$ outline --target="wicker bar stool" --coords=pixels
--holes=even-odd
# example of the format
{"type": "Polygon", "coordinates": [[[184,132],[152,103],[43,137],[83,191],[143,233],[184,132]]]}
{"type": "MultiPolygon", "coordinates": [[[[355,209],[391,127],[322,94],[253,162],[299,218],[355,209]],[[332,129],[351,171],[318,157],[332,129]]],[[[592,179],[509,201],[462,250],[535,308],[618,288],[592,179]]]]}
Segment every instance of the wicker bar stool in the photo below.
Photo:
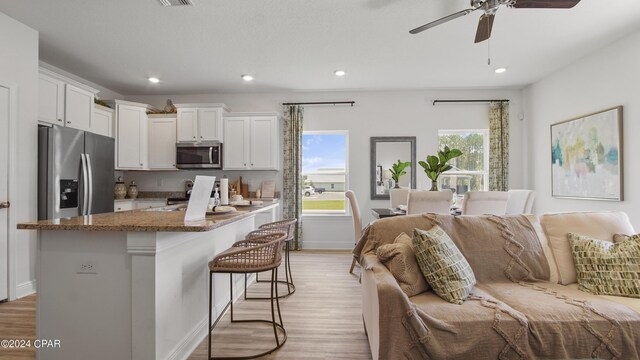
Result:
{"type": "MultiPolygon", "coordinates": [[[[287,293],[280,295],[280,298],[284,298],[289,296],[294,293],[296,289],[292,277],[290,261],[290,249],[291,243],[294,238],[295,228],[298,219],[292,218],[269,223],[261,225],[258,229],[247,234],[246,239],[249,239],[280,231],[284,231],[288,234],[285,240],[285,255],[284,259],[285,271],[285,276],[286,280],[277,280],[278,283],[287,284],[287,293]]],[[[248,297],[246,289],[247,278],[247,274],[245,274],[245,291],[244,296],[245,300],[254,300],[269,299],[265,297],[248,297]]],[[[269,282],[269,280],[260,280],[257,273],[256,276],[256,282],[263,283],[269,282]]]]}
{"type": "Polygon", "coordinates": [[[210,276],[209,291],[209,319],[208,352],[209,359],[252,359],[266,355],[280,348],[287,341],[287,333],[283,325],[278,296],[277,278],[278,268],[282,261],[282,244],[287,236],[287,232],[280,231],[236,242],[232,247],[217,255],[209,263],[210,276]],[[211,357],[211,333],[228,308],[230,308],[231,323],[240,323],[255,322],[272,324],[276,346],[264,352],[254,355],[234,357],[211,357]],[[248,320],[234,320],[233,303],[233,274],[242,274],[263,272],[271,270],[271,297],[271,320],[252,319],[248,320]],[[228,273],[230,278],[230,300],[212,325],[212,301],[213,273],[228,273]],[[276,304],[279,321],[276,321],[274,306],[274,299],[276,304]],[[284,336],[281,341],[278,331],[284,336]]]}

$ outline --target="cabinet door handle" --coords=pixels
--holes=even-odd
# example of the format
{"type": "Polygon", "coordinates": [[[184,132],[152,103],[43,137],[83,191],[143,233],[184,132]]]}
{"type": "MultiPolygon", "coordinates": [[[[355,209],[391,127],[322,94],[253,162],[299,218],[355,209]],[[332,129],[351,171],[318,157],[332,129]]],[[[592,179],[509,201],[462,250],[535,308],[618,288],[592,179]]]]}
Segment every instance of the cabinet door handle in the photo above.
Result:
{"type": "Polygon", "coordinates": [[[194,139],[196,139],[196,136],[193,136],[194,139]]]}
{"type": "Polygon", "coordinates": [[[63,120],[61,119],[56,119],[60,122],[63,122],[63,120]]]}
{"type": "Polygon", "coordinates": [[[5,209],[10,207],[10,202],[8,201],[4,202],[0,202],[0,209],[5,209]]]}
{"type": "Polygon", "coordinates": [[[70,124],[71,124],[71,121],[68,121],[65,123],[70,124]]]}

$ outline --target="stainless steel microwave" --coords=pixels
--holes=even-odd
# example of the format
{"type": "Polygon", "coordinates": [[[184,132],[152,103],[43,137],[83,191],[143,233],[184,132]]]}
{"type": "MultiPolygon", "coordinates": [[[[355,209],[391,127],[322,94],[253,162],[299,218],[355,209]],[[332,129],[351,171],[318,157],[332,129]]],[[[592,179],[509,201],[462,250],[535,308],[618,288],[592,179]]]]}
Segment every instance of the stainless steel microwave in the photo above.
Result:
{"type": "Polygon", "coordinates": [[[222,144],[219,142],[204,142],[195,144],[193,143],[180,143],[176,144],[176,154],[177,168],[182,169],[222,169],[222,144]]]}

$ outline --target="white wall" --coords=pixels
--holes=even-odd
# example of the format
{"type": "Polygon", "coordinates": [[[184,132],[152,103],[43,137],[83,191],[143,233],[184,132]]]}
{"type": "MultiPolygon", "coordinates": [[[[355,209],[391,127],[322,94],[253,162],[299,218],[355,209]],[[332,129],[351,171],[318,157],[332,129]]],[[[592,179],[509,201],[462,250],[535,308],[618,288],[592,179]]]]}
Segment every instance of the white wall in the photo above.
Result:
{"type": "MultiPolygon", "coordinates": [[[[10,189],[11,202],[10,215],[16,222],[37,220],[37,149],[38,69],[38,32],[0,13],[0,71],[0,81],[12,83],[18,88],[18,112],[17,141],[10,144],[17,152],[17,170],[18,188],[10,189]]],[[[36,270],[35,265],[37,246],[36,235],[35,231],[17,231],[16,239],[11,239],[16,246],[10,253],[10,262],[16,264],[17,273],[15,279],[18,291],[17,296],[23,296],[34,291],[36,270]]]]}
{"type": "MultiPolygon", "coordinates": [[[[488,104],[450,104],[432,105],[433,99],[482,99],[505,98],[510,99],[511,127],[510,166],[510,187],[522,188],[527,169],[521,146],[527,140],[523,138],[523,126],[517,115],[522,113],[521,90],[432,90],[426,91],[350,92],[309,92],[254,94],[217,94],[149,96],[128,96],[127,100],[146,103],[159,107],[164,105],[168,97],[175,103],[196,102],[223,102],[234,111],[282,111],[282,102],[354,100],[356,106],[305,106],[304,130],[349,130],[349,188],[356,192],[365,224],[373,219],[369,209],[376,207],[388,207],[388,201],[370,200],[369,157],[369,142],[371,136],[417,136],[417,159],[422,159],[437,150],[437,129],[448,129],[488,128],[488,104]]],[[[351,248],[353,244],[353,229],[350,221],[334,218],[330,221],[333,226],[327,226],[327,218],[314,219],[305,216],[303,234],[306,247],[318,247],[331,243],[331,247],[351,248]]],[[[127,178],[133,176],[144,184],[152,183],[155,175],[129,172],[127,178]]],[[[417,171],[418,189],[429,189],[430,183],[422,170],[417,171]]],[[[175,179],[184,177],[182,173],[168,176],[175,179]]],[[[275,174],[278,178],[278,189],[281,189],[281,174],[275,174]]],[[[140,190],[147,190],[146,186],[141,186],[140,190]]]]}
{"type": "Polygon", "coordinates": [[[620,210],[628,213],[635,228],[640,230],[640,191],[637,186],[637,180],[640,175],[640,164],[637,159],[637,155],[640,151],[640,144],[635,138],[640,132],[640,72],[637,67],[640,62],[640,30],[594,53],[526,88],[523,93],[527,129],[531,140],[529,150],[531,154],[530,171],[531,175],[529,183],[537,192],[536,209],[538,213],[558,211],[591,210],[620,210]],[[624,191],[625,201],[619,202],[560,199],[551,197],[551,177],[550,124],[619,105],[624,105],[623,116],[624,191]]]}

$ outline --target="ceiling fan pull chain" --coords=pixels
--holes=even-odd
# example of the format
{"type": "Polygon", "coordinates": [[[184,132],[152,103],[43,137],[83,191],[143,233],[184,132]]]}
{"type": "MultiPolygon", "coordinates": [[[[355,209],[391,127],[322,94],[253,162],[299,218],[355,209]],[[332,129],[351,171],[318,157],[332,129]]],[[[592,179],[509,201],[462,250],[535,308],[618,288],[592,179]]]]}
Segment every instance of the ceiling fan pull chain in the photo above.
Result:
{"type": "Polygon", "coordinates": [[[487,40],[488,57],[488,66],[492,65],[491,64],[491,54],[490,43],[490,39],[487,40]]]}

